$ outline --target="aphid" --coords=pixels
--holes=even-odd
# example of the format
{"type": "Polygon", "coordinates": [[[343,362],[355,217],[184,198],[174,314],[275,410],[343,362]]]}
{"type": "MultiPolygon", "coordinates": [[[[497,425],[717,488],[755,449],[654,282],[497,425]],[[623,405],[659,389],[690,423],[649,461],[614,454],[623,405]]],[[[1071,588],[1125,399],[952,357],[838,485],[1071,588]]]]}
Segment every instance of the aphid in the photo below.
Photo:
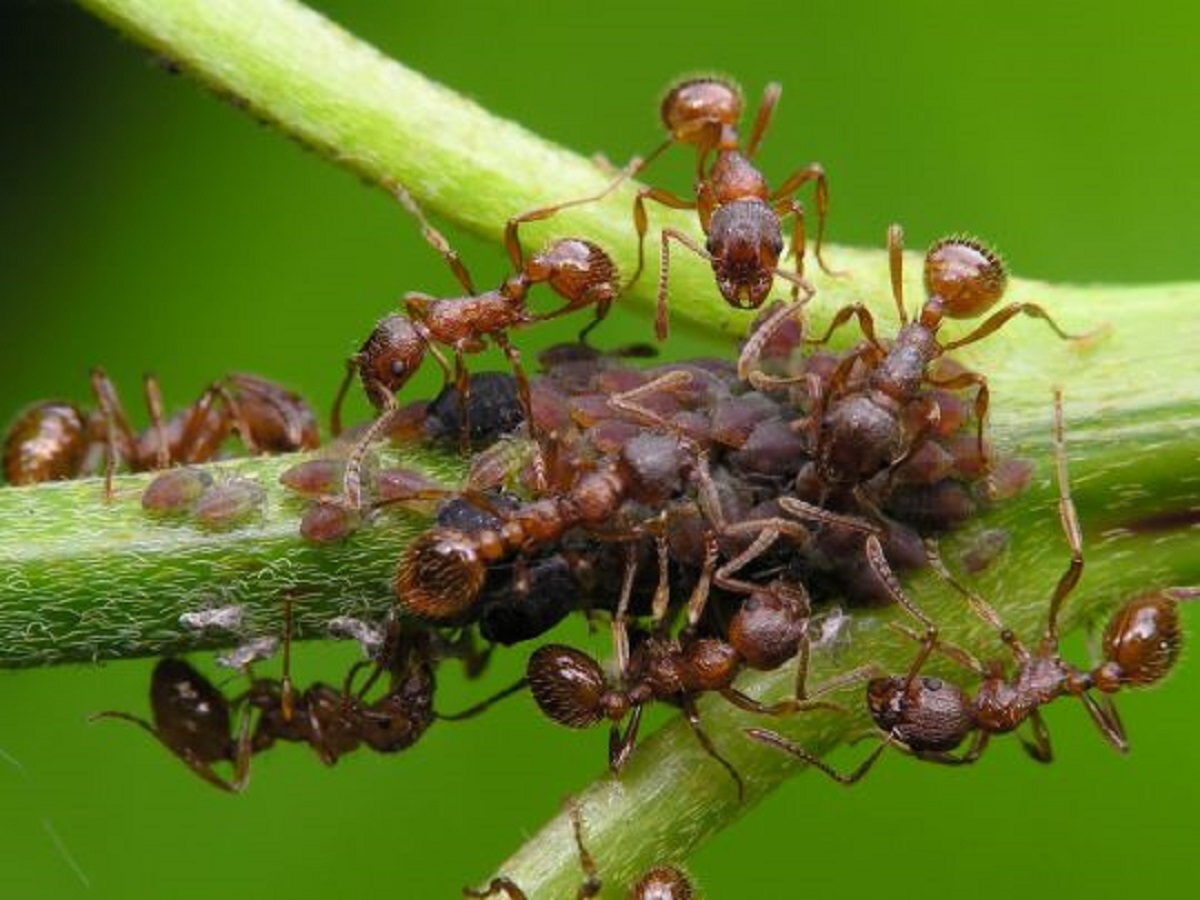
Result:
{"type": "Polygon", "coordinates": [[[315,448],[320,440],[314,414],[303,399],[274,383],[253,375],[233,374],[213,383],[192,406],[164,421],[161,392],[154,376],[144,378],[144,392],[151,423],[140,435],[132,429],[114,386],[99,366],[92,371],[91,386],[98,408],[89,414],[73,404],[53,401],[28,408],[7,432],[4,459],[6,477],[12,485],[85,476],[104,470],[107,495],[111,496],[112,477],[119,464],[138,471],[213,460],[230,434],[236,430],[249,453],[280,452],[315,448]]]}
{"type": "MultiPolygon", "coordinates": [[[[692,885],[686,874],[675,866],[660,865],[647,870],[630,889],[629,900],[690,900],[694,895],[692,885]]],[[[595,860],[586,848],[583,839],[583,824],[582,813],[577,802],[572,800],[566,804],[571,820],[574,837],[584,878],[576,894],[577,900],[597,897],[602,889],[602,883],[595,860]]],[[[464,887],[463,896],[475,898],[488,898],[502,894],[509,900],[527,900],[527,894],[510,878],[502,876],[492,879],[484,890],[480,890],[464,887]]]]}
{"type": "Polygon", "coordinates": [[[167,657],[157,664],[152,675],[150,697],[153,723],[124,712],[108,711],[95,714],[92,718],[117,718],[132,722],[148,732],[203,780],[222,790],[237,792],[244,788],[248,780],[251,748],[249,738],[250,717],[246,708],[240,714],[237,736],[233,735],[229,703],[221,692],[185,661],[167,657]],[[213,765],[222,762],[233,763],[233,779],[227,780],[214,772],[213,765]]]}
{"type": "MultiPolygon", "coordinates": [[[[791,281],[793,300],[813,292],[803,277],[805,234],[803,209],[793,195],[810,180],[816,187],[817,221],[816,253],[822,268],[826,268],[821,252],[829,199],[825,169],[813,162],[790,175],[774,192],[752,162],[782,90],[775,82],[766,87],[749,140],[743,148],[736,128],[742,112],[741,92],[731,83],[713,77],[685,81],[670,89],[663,102],[660,115],[671,136],[645,159],[647,163],[673,143],[689,143],[697,146],[697,182],[695,199],[688,199],[656,187],[640,188],[634,203],[634,220],[639,240],[638,267],[631,281],[636,281],[644,267],[644,248],[648,222],[645,206],[647,198],[674,209],[696,209],[707,240],[702,248],[686,234],[671,228],[662,229],[656,331],[659,340],[666,339],[668,328],[667,290],[669,273],[669,246],[671,239],[710,262],[722,297],[732,306],[743,309],[759,308],[767,298],[776,275],[791,281]],[[796,268],[794,274],[777,267],[785,245],[779,220],[789,214],[796,218],[790,247],[796,268]],[[713,152],[716,158],[706,171],[705,164],[713,152]]],[[[797,313],[793,308],[780,312],[779,321],[797,313]]],[[[636,172],[646,164],[635,165],[636,172]]]]}
{"type": "Polygon", "coordinates": [[[230,478],[210,485],[199,497],[192,508],[192,517],[199,525],[216,530],[236,527],[262,511],[266,498],[265,489],[255,480],[247,478],[230,478]]]}
{"type": "Polygon", "coordinates": [[[142,506],[145,511],[154,515],[166,516],[181,515],[190,513],[201,496],[212,484],[213,480],[210,474],[202,470],[189,467],[185,467],[166,471],[155,477],[143,492],[141,500],[142,506]]]}
{"type": "Polygon", "coordinates": [[[1003,264],[993,252],[979,242],[963,238],[946,238],[934,244],[926,254],[924,279],[927,298],[916,319],[910,323],[903,301],[903,230],[895,224],[888,231],[889,262],[893,295],[902,325],[894,341],[885,346],[876,336],[872,314],[860,302],[842,308],[833,318],[826,334],[811,343],[824,343],[835,329],[856,316],[867,341],[843,359],[815,398],[808,422],[819,474],[828,486],[857,486],[910,457],[936,429],[941,414],[936,397],[922,393],[925,384],[950,391],[974,386],[978,457],[986,467],[987,456],[983,436],[989,401],[987,377],[965,369],[943,377],[930,372],[930,364],[947,352],[983,339],[1020,313],[1043,319],[1060,338],[1077,341],[1080,337],[1063,331],[1040,305],[1024,302],[1010,303],[961,339],[940,343],[938,333],[944,318],[966,319],[981,316],[1003,297],[1007,277],[1003,264]],[[869,374],[862,388],[846,389],[852,373],[859,362],[866,363],[869,374]]]}
{"type": "Polygon", "coordinates": [[[1103,737],[1117,750],[1125,752],[1129,743],[1110,697],[1122,689],[1149,686],[1166,677],[1178,658],[1183,638],[1177,603],[1200,597],[1200,589],[1176,588],[1152,592],[1127,601],[1110,619],[1102,637],[1102,662],[1090,669],[1079,669],[1060,656],[1059,616],[1063,604],[1077,586],[1084,569],[1081,530],[1069,490],[1063,439],[1061,396],[1056,394],[1054,447],[1059,495],[1059,515],[1071,558],[1051,597],[1046,628],[1039,642],[1030,649],[1005,625],[991,605],[952,578],[935,554],[930,557],[936,568],[968,601],[974,613],[996,629],[1016,665],[1010,676],[999,659],[984,664],[964,648],[939,642],[938,650],[981,679],[974,698],[955,683],[927,676],[915,679],[890,676],[873,678],[867,685],[868,711],[886,739],[851,776],[839,776],[805,750],[771,732],[755,729],[747,732],[752,739],[767,743],[817,766],[842,782],[853,783],[869,769],[885,745],[891,742],[921,759],[951,765],[974,763],[994,736],[1014,731],[1028,720],[1033,738],[1018,735],[1025,750],[1036,760],[1047,763],[1052,757],[1049,734],[1039,709],[1065,695],[1079,699],[1103,737]],[[960,756],[953,753],[970,737],[970,745],[960,756]]]}
{"type": "Polygon", "coordinates": [[[444,299],[409,292],[403,300],[404,313],[382,318],[357,354],[348,359],[347,372],[336,397],[332,422],[334,435],[340,431],[340,406],[355,373],[380,415],[357,443],[348,461],[344,490],[346,503],[356,509],[362,501],[357,469],[367,448],[386,428],[397,407],[396,396],[429,353],[442,369],[445,383],[455,385],[462,408],[460,436],[464,454],[469,448],[470,427],[466,413],[471,381],[464,356],[484,350],[489,340],[503,351],[515,375],[523,414],[535,442],[528,379],[518,351],[508,338],[508,329],[524,327],[585,308],[606,309],[619,292],[616,266],[602,247],[581,238],[559,238],[540,253],[525,259],[514,231],[510,251],[516,271],[495,290],[479,293],[445,238],[429,224],[406,190],[396,184],[395,195],[418,220],[427,239],[447,261],[467,295],[444,299]],[[545,283],[567,301],[550,313],[536,314],[525,305],[531,287],[545,283]],[[445,347],[453,356],[453,370],[441,348],[445,347]]]}

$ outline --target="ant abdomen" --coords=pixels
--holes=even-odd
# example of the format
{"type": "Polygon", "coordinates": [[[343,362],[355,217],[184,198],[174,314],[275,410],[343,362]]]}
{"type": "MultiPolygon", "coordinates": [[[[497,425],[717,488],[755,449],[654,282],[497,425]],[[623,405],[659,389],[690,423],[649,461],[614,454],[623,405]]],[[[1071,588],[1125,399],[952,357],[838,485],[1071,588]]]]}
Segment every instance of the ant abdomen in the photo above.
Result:
{"type": "Polygon", "coordinates": [[[1131,601],[1115,613],[1106,627],[1103,639],[1103,651],[1106,662],[1098,674],[1097,685],[1101,690],[1116,690],[1118,686],[1149,686],[1165,677],[1178,659],[1182,644],[1182,633],[1176,602],[1159,594],[1151,594],[1131,601]]]}
{"type": "Polygon", "coordinates": [[[435,529],[420,536],[410,545],[397,569],[394,586],[398,599],[406,611],[421,618],[436,620],[452,619],[466,612],[478,597],[486,578],[486,564],[480,554],[479,542],[475,536],[451,529],[435,529]]]}
{"type": "Polygon", "coordinates": [[[527,675],[531,692],[540,710],[550,719],[564,726],[580,729],[591,727],[603,718],[605,712],[603,702],[607,690],[604,675],[598,664],[585,653],[564,645],[548,644],[537,649],[531,656],[527,665],[527,675]]]}
{"type": "Polygon", "coordinates": [[[966,238],[956,237],[942,240],[932,246],[926,255],[924,277],[927,294],[940,300],[943,314],[953,318],[971,318],[981,315],[998,301],[1004,293],[1007,277],[1003,263],[996,253],[978,241],[966,238]]]}
{"type": "Polygon", "coordinates": [[[939,678],[921,676],[913,680],[911,686],[906,687],[909,678],[893,676],[873,679],[867,685],[868,708],[876,724],[915,751],[941,752],[956,749],[975,727],[971,713],[971,700],[960,688],[939,678]]]}
{"type": "Polygon", "coordinates": [[[83,413],[72,404],[60,401],[49,401],[26,409],[8,431],[4,452],[4,474],[9,484],[21,485],[74,478],[83,466],[88,445],[87,437],[88,423],[83,413]]]}
{"type": "Polygon", "coordinates": [[[694,894],[690,881],[682,871],[673,866],[665,865],[655,867],[645,872],[632,889],[630,896],[636,900],[692,900],[694,894]]]}

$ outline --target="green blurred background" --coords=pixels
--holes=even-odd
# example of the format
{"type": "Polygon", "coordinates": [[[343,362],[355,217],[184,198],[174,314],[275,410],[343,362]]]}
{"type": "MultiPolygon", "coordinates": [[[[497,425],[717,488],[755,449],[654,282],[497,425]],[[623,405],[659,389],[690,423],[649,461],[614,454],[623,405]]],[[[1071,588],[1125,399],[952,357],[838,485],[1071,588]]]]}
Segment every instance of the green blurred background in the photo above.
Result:
{"type": "MultiPolygon", "coordinates": [[[[316,6],[397,58],[562,144],[619,161],[658,142],[657,96],[679,73],[718,69],[738,77],[754,100],[771,78],[786,90],[760,160],[769,178],[819,159],[831,173],[833,241],[880,246],[888,222],[902,221],[915,247],[949,231],[971,230],[999,244],[1020,275],[1056,280],[1140,282],[1200,279],[1194,224],[1200,201],[1195,147],[1200,131],[1200,9],[1172,3],[851,4],[846,2],[645,4],[393,4],[325,0],[316,6]]],[[[385,197],[154,64],[87,14],[61,3],[4,1],[0,37],[3,107],[3,353],[0,357],[0,418],[33,399],[60,395],[87,402],[87,369],[102,362],[132,401],[144,369],[159,373],[171,405],[189,402],[209,379],[228,370],[252,370],[284,381],[327,407],[344,358],[404,290],[450,291],[453,282],[404,215],[385,197]]],[[[0,675],[1,770],[0,897],[323,895],[360,890],[376,896],[453,897],[462,883],[482,877],[604,764],[603,735],[572,733],[543,722],[527,698],[510,702],[479,721],[439,727],[399,759],[360,754],[326,770],[306,748],[284,746],[256,761],[253,787],[241,798],[218,795],[135,729],[83,721],[95,709],[144,710],[151,661],[0,675]]],[[[1189,659],[1171,683],[1122,705],[1135,752],[1119,759],[1072,705],[1048,712],[1059,760],[1047,768],[1028,763],[1014,741],[1001,741],[974,770],[949,771],[890,756],[863,786],[849,792],[815,777],[799,777],[693,858],[693,870],[711,897],[968,893],[978,896],[1196,894],[1200,876],[1190,858],[1200,833],[1199,733],[1188,698],[1200,696],[1200,667],[1189,659]]],[[[300,680],[336,677],[348,655],[338,649],[304,647],[296,662],[300,680]]],[[[491,246],[453,235],[480,284],[500,278],[503,259],[491,246]]],[[[447,710],[467,704],[484,689],[448,672],[439,699],[447,710]]],[[[688,184],[687,154],[679,153],[654,179],[684,191],[688,184]]],[[[486,686],[505,684],[523,664],[523,653],[504,654],[486,686]]],[[[645,325],[606,326],[614,344],[645,325]]]]}

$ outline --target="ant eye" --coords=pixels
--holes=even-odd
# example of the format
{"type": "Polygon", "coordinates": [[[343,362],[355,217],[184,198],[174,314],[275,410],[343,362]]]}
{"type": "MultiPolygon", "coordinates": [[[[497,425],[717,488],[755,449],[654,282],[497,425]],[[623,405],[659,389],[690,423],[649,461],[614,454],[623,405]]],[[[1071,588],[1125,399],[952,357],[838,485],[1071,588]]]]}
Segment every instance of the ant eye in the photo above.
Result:
{"type": "Polygon", "coordinates": [[[405,363],[401,360],[393,360],[390,365],[390,371],[393,377],[398,378],[402,378],[406,373],[407,369],[405,363]]]}

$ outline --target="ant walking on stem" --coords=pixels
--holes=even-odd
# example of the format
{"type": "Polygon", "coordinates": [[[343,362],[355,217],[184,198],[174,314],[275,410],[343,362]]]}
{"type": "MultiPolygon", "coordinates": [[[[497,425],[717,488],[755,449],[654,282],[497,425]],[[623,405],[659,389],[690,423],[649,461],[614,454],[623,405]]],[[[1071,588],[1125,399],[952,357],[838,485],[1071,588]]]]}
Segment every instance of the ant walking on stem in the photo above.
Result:
{"type": "Polygon", "coordinates": [[[742,96],[735,84],[716,78],[701,78],[680,82],[669,91],[661,105],[661,118],[671,135],[632,170],[637,173],[673,143],[694,144],[697,149],[697,181],[693,200],[656,187],[641,188],[635,198],[633,215],[638,237],[638,265],[631,282],[638,280],[644,267],[645,239],[649,227],[645,201],[652,200],[674,210],[696,210],[707,242],[703,248],[688,235],[671,227],[662,229],[656,321],[656,336],[662,341],[668,334],[668,287],[671,240],[710,262],[722,297],[731,305],[741,309],[758,309],[766,299],[777,275],[791,283],[793,304],[772,315],[771,322],[798,314],[800,292],[809,297],[815,292],[803,278],[806,237],[803,206],[793,196],[805,183],[815,183],[817,214],[816,257],[822,269],[830,271],[821,253],[828,206],[828,182],[822,165],[812,162],[788,176],[773,192],[753,162],[782,90],[776,82],[768,85],[759,106],[749,140],[743,146],[737,130],[742,111],[742,96]],[[795,221],[790,248],[796,269],[793,274],[777,267],[785,246],[780,221],[790,214],[795,221]],[[710,167],[705,168],[711,154],[716,156],[710,167]]]}
{"type": "Polygon", "coordinates": [[[876,725],[885,733],[885,740],[852,774],[837,773],[807,751],[770,730],[748,729],[748,736],[812,764],[842,783],[854,783],[866,774],[886,745],[893,743],[922,760],[951,765],[972,764],[982,755],[992,736],[1012,732],[1028,720],[1033,738],[1019,735],[1023,747],[1036,761],[1049,762],[1052,758],[1049,734],[1039,710],[1064,695],[1078,698],[1105,740],[1123,753],[1129,745],[1111,696],[1124,688],[1146,687],[1165,678],[1179,657],[1183,638],[1177,603],[1200,598],[1200,588],[1167,588],[1131,599],[1113,614],[1105,629],[1101,645],[1103,661],[1089,669],[1080,669],[1060,657],[1059,618],[1064,601],[1073,593],[1084,571],[1081,530],[1070,494],[1064,445],[1061,394],[1056,393],[1054,450],[1059,496],[1059,518],[1072,555],[1052,594],[1045,632],[1037,644],[1029,648],[1007,627],[991,605],[951,577],[935,552],[930,555],[935,569],[967,599],[974,613],[997,630],[1016,667],[1008,676],[1000,659],[984,663],[964,648],[939,641],[936,650],[981,679],[974,698],[956,684],[937,678],[876,677],[867,684],[868,709],[876,725]],[[971,737],[968,749],[957,756],[953,752],[971,737]],[[1098,701],[1091,692],[1103,695],[1098,701]]]}
{"type": "Polygon", "coordinates": [[[518,394],[532,442],[537,445],[529,382],[518,351],[508,337],[508,330],[552,319],[591,306],[600,320],[619,293],[616,265],[601,247],[580,237],[555,239],[546,249],[526,259],[520,247],[517,228],[523,222],[544,218],[567,206],[593,201],[593,197],[532,211],[511,219],[506,229],[506,245],[515,270],[497,289],[478,293],[467,270],[444,236],[430,224],[417,204],[400,184],[390,185],[397,199],[418,219],[424,237],[445,260],[467,295],[456,298],[437,298],[418,293],[408,293],[403,300],[404,314],[391,314],[378,323],[360,350],[347,361],[347,371],[336,395],[330,428],[335,435],[341,432],[341,407],[351,381],[357,373],[370,401],[380,413],[356,443],[347,461],[344,482],[345,505],[356,510],[362,506],[361,465],[368,446],[384,432],[398,406],[395,395],[413,376],[428,353],[443,371],[445,383],[453,382],[458,391],[462,416],[461,440],[464,454],[469,451],[469,425],[466,410],[471,383],[464,356],[485,350],[488,339],[503,351],[516,377],[518,394]],[[560,307],[544,314],[533,314],[525,304],[531,287],[545,283],[567,301],[560,307]],[[453,368],[439,347],[448,348],[453,356],[453,368]]]}

